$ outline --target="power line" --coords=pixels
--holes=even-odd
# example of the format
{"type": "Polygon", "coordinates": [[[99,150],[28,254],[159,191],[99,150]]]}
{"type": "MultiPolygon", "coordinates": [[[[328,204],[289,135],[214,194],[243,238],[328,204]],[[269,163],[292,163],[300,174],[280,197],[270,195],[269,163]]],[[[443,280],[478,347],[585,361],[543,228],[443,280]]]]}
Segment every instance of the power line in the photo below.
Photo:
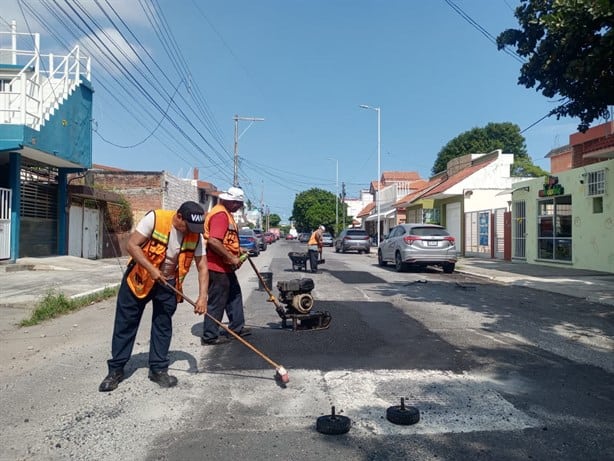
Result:
{"type": "MultiPolygon", "coordinates": [[[[470,16],[460,7],[451,0],[444,0],[450,7],[466,21],[492,43],[497,45],[497,41],[495,37],[470,16]]],[[[525,61],[523,58],[515,52],[506,47],[501,49],[507,54],[518,62],[524,65],[525,61]]]]}

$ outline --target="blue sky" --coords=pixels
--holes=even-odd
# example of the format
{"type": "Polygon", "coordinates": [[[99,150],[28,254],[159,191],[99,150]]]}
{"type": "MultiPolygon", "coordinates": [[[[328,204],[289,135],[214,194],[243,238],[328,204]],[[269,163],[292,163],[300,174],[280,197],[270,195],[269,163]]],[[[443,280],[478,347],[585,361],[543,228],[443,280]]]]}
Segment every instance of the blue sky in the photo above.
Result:
{"type": "MultiPolygon", "coordinates": [[[[362,104],[381,108],[381,171],[416,171],[427,179],[439,151],[449,141],[466,130],[493,122],[512,122],[525,129],[548,113],[556,104],[535,91],[517,85],[520,63],[500,50],[442,0],[307,0],[215,1],[169,0],[124,2],[103,0],[97,1],[116,23],[115,28],[92,0],[81,1],[89,13],[69,14],[83,19],[81,31],[73,24],[71,33],[35,0],[23,0],[25,20],[16,0],[3,1],[0,25],[6,31],[8,21],[16,19],[19,31],[41,31],[42,52],[66,53],[60,42],[69,47],[78,42],[93,55],[94,115],[93,162],[130,170],[167,171],[177,176],[192,177],[192,168],[198,166],[201,178],[224,190],[233,184],[234,115],[265,118],[260,122],[239,121],[239,182],[255,205],[262,202],[286,221],[291,213],[294,195],[315,186],[335,193],[337,163],[339,192],[344,181],[348,197],[355,197],[377,177],[377,112],[358,108],[362,104]],[[110,47],[115,61],[124,65],[124,74],[92,44],[103,42],[110,47]],[[147,15],[169,28],[155,31],[147,15]],[[83,23],[91,25],[100,41],[83,38],[93,33],[83,23]],[[164,43],[177,46],[175,51],[166,52],[164,43]],[[114,16],[111,5],[121,17],[125,26],[114,16]],[[37,24],[36,11],[45,24],[37,24]],[[144,60],[144,64],[135,59],[135,52],[144,60]]],[[[567,144],[569,134],[576,132],[577,120],[549,118],[524,132],[529,154],[536,164],[547,170],[550,164],[544,157],[550,149],[567,144]]],[[[517,24],[513,14],[517,0],[454,0],[455,4],[493,36],[517,24]]]]}

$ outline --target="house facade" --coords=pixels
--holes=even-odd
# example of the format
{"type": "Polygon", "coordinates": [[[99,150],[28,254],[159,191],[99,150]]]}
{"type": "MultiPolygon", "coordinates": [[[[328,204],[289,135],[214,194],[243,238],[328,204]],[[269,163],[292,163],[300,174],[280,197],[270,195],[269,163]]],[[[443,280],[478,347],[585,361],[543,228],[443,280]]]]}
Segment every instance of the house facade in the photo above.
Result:
{"type": "Polygon", "coordinates": [[[378,181],[372,181],[369,192],[373,197],[373,207],[364,207],[357,216],[363,220],[363,226],[371,236],[381,235],[385,235],[397,224],[404,221],[405,217],[404,213],[399,213],[396,203],[400,198],[414,191],[422,189],[426,183],[417,172],[384,171],[378,181]]]}
{"type": "Polygon", "coordinates": [[[78,45],[65,55],[41,54],[40,37],[38,33],[18,33],[15,21],[8,32],[0,32],[0,44],[11,44],[0,49],[0,260],[14,262],[18,257],[67,254],[69,221],[67,209],[69,198],[68,176],[72,173],[85,170],[92,165],[92,131],[91,127],[93,94],[89,58],[81,54],[78,45]]]}
{"type": "Polygon", "coordinates": [[[570,136],[570,144],[548,154],[552,165],[550,176],[523,181],[515,185],[512,196],[512,255],[514,259],[544,265],[562,264],[581,269],[614,272],[614,248],[611,243],[614,229],[614,121],[590,128],[586,133],[576,133],[570,136]]]}
{"type": "Polygon", "coordinates": [[[510,173],[514,158],[513,154],[503,153],[500,149],[486,154],[469,154],[449,161],[446,170],[432,177],[423,189],[402,198],[394,205],[405,210],[405,221],[410,222],[439,224],[445,226],[456,241],[457,248],[462,255],[504,259],[506,255],[505,247],[506,237],[506,212],[509,229],[509,214],[512,201],[511,194],[514,184],[526,178],[511,177],[510,173]]]}
{"type": "Polygon", "coordinates": [[[198,179],[198,170],[194,169],[193,179],[179,178],[164,171],[131,171],[100,165],[94,166],[82,175],[75,177],[73,182],[89,187],[93,190],[114,193],[123,199],[128,205],[131,215],[133,225],[129,228],[111,229],[104,228],[101,233],[99,257],[113,257],[119,255],[125,255],[125,244],[130,232],[138,221],[148,212],[153,209],[177,210],[183,202],[190,200],[200,203],[207,212],[217,203],[219,193],[212,184],[198,179]]]}

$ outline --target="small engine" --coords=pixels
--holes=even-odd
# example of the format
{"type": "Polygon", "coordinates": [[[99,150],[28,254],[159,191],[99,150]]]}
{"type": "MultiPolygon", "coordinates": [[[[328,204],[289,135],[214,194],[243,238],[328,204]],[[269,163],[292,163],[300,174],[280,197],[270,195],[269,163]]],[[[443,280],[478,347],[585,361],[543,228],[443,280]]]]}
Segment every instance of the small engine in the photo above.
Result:
{"type": "Polygon", "coordinates": [[[290,314],[290,312],[295,312],[301,314],[308,314],[311,310],[314,304],[314,300],[310,292],[314,289],[314,283],[312,279],[308,278],[302,278],[300,279],[294,279],[286,281],[280,281],[276,284],[280,294],[279,300],[286,304],[286,308],[290,314]]]}

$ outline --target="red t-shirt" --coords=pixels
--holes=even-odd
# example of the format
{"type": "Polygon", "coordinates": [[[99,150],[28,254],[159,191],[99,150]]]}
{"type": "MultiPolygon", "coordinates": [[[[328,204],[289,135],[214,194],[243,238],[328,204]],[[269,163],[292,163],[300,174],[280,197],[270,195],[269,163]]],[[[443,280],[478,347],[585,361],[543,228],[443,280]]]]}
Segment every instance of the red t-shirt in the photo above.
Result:
{"type": "MultiPolygon", "coordinates": [[[[209,223],[209,238],[216,238],[222,242],[223,241],[229,226],[229,222],[225,213],[219,212],[211,217],[209,223]]],[[[223,258],[208,246],[207,253],[208,269],[217,272],[225,272],[227,273],[234,272],[233,268],[223,262],[223,258]]]]}

